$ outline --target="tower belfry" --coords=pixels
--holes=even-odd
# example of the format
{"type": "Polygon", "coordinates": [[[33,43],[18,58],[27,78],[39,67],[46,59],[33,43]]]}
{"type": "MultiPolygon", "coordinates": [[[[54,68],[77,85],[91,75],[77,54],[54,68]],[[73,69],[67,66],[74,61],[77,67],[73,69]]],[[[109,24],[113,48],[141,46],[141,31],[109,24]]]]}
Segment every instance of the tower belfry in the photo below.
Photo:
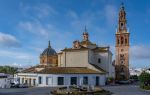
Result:
{"type": "Polygon", "coordinates": [[[122,3],[119,14],[118,27],[119,32],[126,32],[127,31],[126,26],[127,21],[126,20],[126,14],[123,3],[122,3]]]}
{"type": "Polygon", "coordinates": [[[89,34],[88,34],[86,26],[85,25],[85,29],[83,33],[83,39],[84,41],[88,41],[89,40],[88,37],[89,39],[89,34]]]}
{"type": "Polygon", "coordinates": [[[115,66],[116,72],[116,80],[128,80],[129,78],[129,31],[128,33],[127,28],[126,23],[127,25],[126,14],[125,9],[123,3],[120,8],[118,22],[118,26],[116,34],[116,57],[115,64],[116,68],[115,66]]]}

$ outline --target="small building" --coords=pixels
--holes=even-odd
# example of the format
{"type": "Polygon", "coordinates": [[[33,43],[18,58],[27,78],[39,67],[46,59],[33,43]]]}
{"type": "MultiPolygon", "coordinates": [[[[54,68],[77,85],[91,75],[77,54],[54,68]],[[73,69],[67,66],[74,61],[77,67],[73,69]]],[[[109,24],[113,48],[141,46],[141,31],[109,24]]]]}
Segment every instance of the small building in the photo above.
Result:
{"type": "Polygon", "coordinates": [[[13,81],[13,76],[8,74],[0,73],[0,88],[10,88],[11,84],[13,81]]]}
{"type": "Polygon", "coordinates": [[[103,71],[100,72],[96,71],[83,67],[52,67],[40,68],[43,70],[38,71],[36,67],[32,68],[30,68],[30,74],[29,72],[28,74],[29,70],[28,72],[29,69],[22,72],[23,73],[19,73],[16,75],[20,78],[20,82],[21,84],[24,83],[28,84],[30,86],[36,86],[40,87],[47,86],[60,86],[77,85],[93,85],[97,86],[101,85],[105,85],[105,72],[103,71]]]}

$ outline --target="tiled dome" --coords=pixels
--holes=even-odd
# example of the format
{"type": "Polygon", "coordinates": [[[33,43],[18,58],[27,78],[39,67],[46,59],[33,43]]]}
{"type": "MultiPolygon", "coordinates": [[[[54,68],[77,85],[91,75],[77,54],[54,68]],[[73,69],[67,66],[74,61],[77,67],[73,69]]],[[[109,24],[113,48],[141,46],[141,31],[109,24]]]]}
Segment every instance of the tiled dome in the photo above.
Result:
{"type": "Polygon", "coordinates": [[[55,50],[52,48],[51,48],[50,44],[50,40],[49,43],[48,48],[47,48],[42,52],[41,56],[47,55],[48,56],[56,55],[57,54],[55,50]]]}

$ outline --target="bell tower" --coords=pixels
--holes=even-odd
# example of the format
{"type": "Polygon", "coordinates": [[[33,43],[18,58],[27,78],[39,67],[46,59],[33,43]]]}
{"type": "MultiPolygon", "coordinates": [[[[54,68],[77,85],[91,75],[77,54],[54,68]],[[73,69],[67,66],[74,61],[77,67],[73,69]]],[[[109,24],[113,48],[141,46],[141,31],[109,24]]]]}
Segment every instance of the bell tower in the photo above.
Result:
{"type": "Polygon", "coordinates": [[[126,14],[125,9],[123,4],[122,4],[119,12],[118,27],[116,33],[116,54],[115,52],[116,56],[115,64],[116,76],[116,80],[128,80],[129,78],[129,32],[127,30],[126,23],[127,25],[126,14]]]}
{"type": "Polygon", "coordinates": [[[89,39],[88,40],[89,36],[85,25],[85,29],[83,33],[83,41],[88,41],[89,39]]]}

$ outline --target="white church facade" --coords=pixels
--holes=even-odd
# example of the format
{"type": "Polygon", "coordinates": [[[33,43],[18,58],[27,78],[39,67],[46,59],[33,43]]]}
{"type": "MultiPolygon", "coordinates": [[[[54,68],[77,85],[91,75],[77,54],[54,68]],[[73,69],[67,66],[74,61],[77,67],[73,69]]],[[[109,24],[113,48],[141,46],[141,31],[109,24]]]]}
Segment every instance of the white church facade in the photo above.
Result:
{"type": "Polygon", "coordinates": [[[112,60],[112,53],[109,48],[110,47],[100,47],[89,40],[89,35],[86,29],[85,30],[83,34],[83,38],[82,41],[75,41],[73,42],[73,46],[70,48],[66,48],[62,50],[58,53],[50,46],[50,42],[48,48],[46,48],[40,56],[40,64],[37,66],[32,67],[25,70],[15,75],[16,78],[18,78],[20,84],[26,83],[30,86],[36,86],[40,87],[47,86],[60,86],[79,85],[77,86],[85,85],[89,85],[96,86],[105,85],[106,80],[109,76],[115,78],[115,69],[112,60]]]}

